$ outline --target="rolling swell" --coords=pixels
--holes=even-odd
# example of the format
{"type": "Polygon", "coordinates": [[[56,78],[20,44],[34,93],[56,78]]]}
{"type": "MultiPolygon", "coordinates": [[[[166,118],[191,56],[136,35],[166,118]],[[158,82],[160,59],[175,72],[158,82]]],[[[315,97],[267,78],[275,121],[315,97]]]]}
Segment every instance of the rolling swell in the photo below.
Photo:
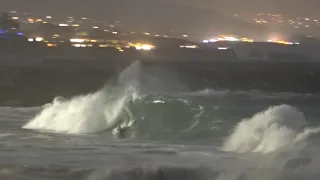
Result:
{"type": "Polygon", "coordinates": [[[0,167],[0,177],[4,177],[4,179],[22,179],[26,177],[34,179],[43,179],[80,180],[150,180],[226,180],[254,180],[259,179],[264,180],[268,180],[272,179],[277,180],[295,180],[299,179],[303,180],[316,179],[320,175],[317,169],[319,162],[318,160],[312,160],[304,158],[283,158],[279,156],[277,158],[270,156],[264,157],[255,157],[255,159],[250,159],[243,157],[232,163],[227,163],[221,159],[209,159],[213,162],[207,165],[189,162],[189,165],[160,165],[154,164],[137,166],[137,165],[108,168],[109,167],[101,167],[97,169],[87,168],[50,167],[34,166],[22,166],[24,167],[12,166],[0,167]]]}
{"type": "Polygon", "coordinates": [[[247,116],[233,117],[237,110],[230,111],[230,107],[238,108],[234,101],[225,103],[225,99],[192,98],[193,93],[169,93],[172,82],[176,82],[176,87],[184,87],[177,80],[172,80],[165,84],[167,76],[161,77],[158,75],[153,77],[149,74],[143,83],[137,80],[142,75],[147,76],[140,71],[140,62],[135,62],[118,76],[118,85],[107,85],[102,89],[94,93],[79,96],[69,99],[57,98],[51,103],[44,106],[42,111],[22,128],[28,129],[51,131],[51,132],[71,134],[85,134],[92,133],[109,132],[116,136],[118,135],[117,128],[119,126],[126,129],[125,138],[174,141],[193,142],[203,142],[210,143],[213,139],[223,141],[228,136],[224,150],[226,151],[245,152],[257,152],[266,153],[275,151],[285,146],[294,144],[300,141],[304,141],[310,135],[318,132],[318,128],[310,129],[303,129],[303,125],[306,121],[303,113],[294,107],[289,105],[279,105],[253,112],[247,116]],[[235,127],[235,131],[229,137],[229,132],[231,127],[235,127]],[[159,83],[157,87],[158,92],[154,91],[155,82],[159,83]],[[223,106],[228,107],[228,111],[223,113],[223,106]],[[152,82],[148,88],[148,81],[152,82]],[[245,127],[250,127],[248,132],[245,127]],[[217,102],[212,105],[212,101],[217,102]],[[285,139],[289,142],[285,143],[285,139]],[[280,141],[271,140],[276,139],[280,141]]]}
{"type": "MultiPolygon", "coordinates": [[[[181,89],[196,91],[206,88],[217,89],[217,88],[228,89],[235,91],[240,90],[250,90],[254,89],[263,91],[274,92],[318,93],[320,88],[317,82],[319,75],[319,63],[306,61],[301,62],[267,61],[259,61],[241,60],[236,58],[231,50],[214,52],[214,49],[200,50],[179,50],[169,51],[166,50],[147,53],[142,57],[134,55],[134,52],[130,52],[105,59],[92,59],[89,57],[72,59],[41,59],[33,60],[34,63],[27,61],[21,64],[17,63],[11,64],[11,60],[3,64],[0,68],[0,105],[5,106],[26,106],[30,107],[39,106],[50,101],[56,96],[71,97],[76,95],[92,93],[99,89],[109,80],[126,67],[133,62],[128,58],[140,59],[143,71],[154,71],[154,69],[162,69],[162,75],[168,72],[168,77],[179,79],[189,86],[181,89]]],[[[154,83],[154,87],[159,87],[159,83],[154,83]]],[[[142,82],[146,77],[142,76],[142,82]]]]}
{"type": "MultiPolygon", "coordinates": [[[[312,137],[318,138],[319,127],[313,124],[308,124],[310,120],[304,113],[305,109],[301,109],[293,104],[285,104],[285,99],[315,99],[316,95],[274,94],[268,94],[260,92],[235,92],[208,90],[196,92],[173,93],[168,91],[170,84],[162,84],[158,77],[149,77],[144,80],[143,84],[135,79],[142,75],[138,64],[133,64],[119,75],[117,85],[107,85],[97,92],[68,99],[60,97],[55,98],[53,102],[45,105],[36,117],[32,118],[23,128],[36,130],[70,134],[94,134],[93,136],[103,139],[102,152],[105,159],[92,169],[83,168],[75,172],[71,169],[59,169],[57,173],[65,174],[70,179],[77,179],[79,174],[87,180],[110,180],[117,179],[134,180],[138,179],[155,180],[171,179],[222,180],[268,180],[272,179],[279,180],[315,179],[320,176],[318,170],[319,162],[317,145],[312,144],[312,137]],[[124,143],[120,141],[112,141],[104,136],[118,138],[116,129],[120,126],[127,129],[124,143]],[[116,154],[109,151],[110,143],[116,150],[116,154]],[[140,142],[151,142],[149,147],[140,142]],[[121,153],[120,149],[125,149],[128,153],[121,153]],[[148,87],[148,80],[152,81],[151,87],[148,87]],[[193,143],[197,146],[187,146],[193,143]],[[250,100],[256,102],[250,104],[250,100]],[[268,99],[268,104],[264,102],[268,99]]],[[[25,169],[26,174],[31,171],[33,175],[38,175],[39,171],[45,171],[49,176],[55,173],[55,168],[30,167],[25,169]]],[[[179,82],[175,82],[177,86],[179,90],[179,82]]],[[[89,164],[89,157],[85,160],[89,164]]],[[[91,140],[91,136],[86,136],[91,140]]]]}

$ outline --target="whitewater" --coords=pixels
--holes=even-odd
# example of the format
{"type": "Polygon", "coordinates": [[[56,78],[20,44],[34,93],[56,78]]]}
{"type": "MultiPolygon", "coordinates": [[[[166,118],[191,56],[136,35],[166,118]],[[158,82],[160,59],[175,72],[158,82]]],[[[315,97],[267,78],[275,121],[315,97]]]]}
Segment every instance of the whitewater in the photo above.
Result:
{"type": "Polygon", "coordinates": [[[188,86],[174,75],[162,69],[141,70],[139,62],[135,62],[115,77],[117,82],[106,82],[105,86],[93,93],[68,98],[58,97],[40,107],[0,107],[0,178],[8,180],[15,179],[34,180],[180,180],[320,180],[319,168],[320,164],[320,125],[319,120],[320,94],[268,93],[260,91],[233,91],[217,89],[206,89],[196,92],[188,92],[188,86]]]}

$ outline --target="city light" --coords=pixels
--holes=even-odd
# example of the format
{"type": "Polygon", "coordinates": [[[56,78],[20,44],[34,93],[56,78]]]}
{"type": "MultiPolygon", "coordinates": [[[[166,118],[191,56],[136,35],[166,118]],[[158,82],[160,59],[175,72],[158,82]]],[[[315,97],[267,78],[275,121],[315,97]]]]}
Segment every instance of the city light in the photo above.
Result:
{"type": "Polygon", "coordinates": [[[76,38],[77,39],[70,39],[70,42],[78,43],[82,43],[86,40],[83,39],[80,39],[76,38]]]}
{"type": "Polygon", "coordinates": [[[282,40],[273,39],[269,39],[266,41],[272,43],[276,43],[290,45],[294,44],[294,43],[282,40]]]}
{"type": "Polygon", "coordinates": [[[139,43],[135,45],[135,48],[138,50],[144,50],[148,51],[153,49],[156,48],[152,45],[148,44],[141,44],[139,43]]]}
{"type": "Polygon", "coordinates": [[[244,42],[254,42],[254,39],[243,38],[239,39],[244,42]]]}
{"type": "Polygon", "coordinates": [[[201,42],[206,43],[212,42],[210,43],[212,43],[220,41],[228,41],[235,42],[239,41],[248,42],[254,42],[254,39],[244,38],[238,38],[231,36],[222,36],[224,35],[217,37],[216,38],[206,39],[201,42]]]}
{"type": "Polygon", "coordinates": [[[238,41],[240,40],[234,37],[233,37],[226,36],[222,38],[226,41],[238,41]]]}
{"type": "Polygon", "coordinates": [[[193,49],[198,47],[195,45],[181,45],[180,48],[190,48],[193,49]]]}
{"type": "MultiPolygon", "coordinates": [[[[52,23],[52,26],[71,27],[75,35],[71,39],[66,37],[68,31],[60,31],[60,36],[57,34],[52,34],[48,37],[35,37],[37,36],[43,36],[35,31],[35,32],[25,34],[21,33],[20,28],[13,26],[8,27],[5,31],[0,31],[4,35],[10,33],[24,37],[25,35],[29,42],[39,42],[45,46],[51,47],[60,46],[59,42],[70,42],[66,44],[76,47],[122,47],[117,50],[126,50],[126,48],[134,48],[138,50],[142,50],[149,51],[156,48],[146,39],[165,39],[168,37],[181,40],[182,42],[187,40],[189,36],[193,39],[197,38],[202,35],[195,33],[194,35],[187,31],[179,33],[168,31],[168,34],[161,34],[161,32],[151,31],[146,29],[135,32],[120,28],[123,26],[120,22],[113,20],[114,24],[108,24],[111,22],[105,22],[102,20],[95,20],[92,18],[81,17],[77,18],[68,16],[64,19],[54,21],[50,20],[53,16],[39,16],[32,13],[21,13],[21,15],[16,13],[7,18],[18,21],[16,23],[23,25],[28,23],[28,26],[43,25],[42,23],[52,23]],[[100,36],[91,36],[91,30],[95,33],[95,31],[100,30],[98,34],[100,36]],[[84,24],[88,18],[92,24],[90,25],[84,24]],[[87,26],[92,29],[90,30],[82,29],[87,26]],[[126,41],[136,41],[135,44],[129,43],[126,41]],[[140,36],[128,36],[126,35],[136,34],[140,36]]],[[[293,41],[292,42],[279,32],[275,30],[263,35],[262,31],[259,38],[254,33],[251,38],[248,32],[248,37],[243,37],[239,34],[228,34],[221,31],[219,32],[224,34],[218,34],[216,30],[212,35],[203,40],[198,40],[198,43],[182,43],[175,45],[176,47],[193,49],[202,47],[193,44],[200,44],[205,43],[212,46],[216,49],[222,50],[229,49],[227,46],[235,44],[238,42],[266,42],[288,45],[296,45],[300,43],[293,41]]],[[[320,24],[319,20],[313,17],[300,17],[287,19],[283,16],[279,14],[259,13],[252,17],[248,17],[252,23],[264,24],[266,26],[273,23],[286,23],[294,29],[296,28],[305,29],[309,28],[310,30],[320,24]]],[[[238,19],[246,16],[241,14],[234,14],[238,19]]]]}
{"type": "Polygon", "coordinates": [[[57,45],[58,44],[48,43],[47,42],[47,46],[50,47],[56,47],[57,45]]]}
{"type": "Polygon", "coordinates": [[[109,46],[105,44],[100,44],[99,47],[104,48],[109,46]]]}
{"type": "Polygon", "coordinates": [[[225,47],[218,47],[219,50],[227,50],[229,48],[225,47]]]}
{"type": "Polygon", "coordinates": [[[62,24],[64,23],[58,25],[61,27],[66,27],[70,25],[66,24],[62,24]]]}
{"type": "Polygon", "coordinates": [[[43,38],[41,37],[37,37],[34,39],[38,42],[43,41],[43,38]]]}
{"type": "Polygon", "coordinates": [[[85,44],[72,44],[72,46],[77,47],[87,47],[87,45],[85,44]]]}

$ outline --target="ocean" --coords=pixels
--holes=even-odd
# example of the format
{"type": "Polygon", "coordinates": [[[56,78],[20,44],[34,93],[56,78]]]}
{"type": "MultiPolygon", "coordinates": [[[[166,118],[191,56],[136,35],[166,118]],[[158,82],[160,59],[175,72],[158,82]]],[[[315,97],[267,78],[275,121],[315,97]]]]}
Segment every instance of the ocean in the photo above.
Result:
{"type": "Polygon", "coordinates": [[[0,107],[0,179],[11,180],[150,180],[291,180],[315,180],[320,178],[319,166],[320,160],[318,153],[320,149],[319,122],[320,95],[314,94],[275,93],[259,91],[231,91],[224,89],[206,89],[196,92],[187,91],[187,85],[159,70],[141,73],[139,62],[135,62],[117,76],[115,82],[107,82],[104,87],[91,94],[86,94],[67,99],[63,97],[58,97],[40,107],[0,107]],[[143,82],[139,77],[143,76],[143,82]]]}

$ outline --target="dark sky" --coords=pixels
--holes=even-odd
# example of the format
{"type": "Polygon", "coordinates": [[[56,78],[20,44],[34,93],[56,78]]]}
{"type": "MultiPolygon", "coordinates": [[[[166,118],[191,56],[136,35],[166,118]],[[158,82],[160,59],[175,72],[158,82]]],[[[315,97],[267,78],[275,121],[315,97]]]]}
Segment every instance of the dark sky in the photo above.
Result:
{"type": "Polygon", "coordinates": [[[320,16],[320,13],[318,9],[320,6],[320,0],[173,0],[184,4],[189,3],[190,5],[214,9],[222,13],[225,12],[229,13],[238,12],[257,12],[261,11],[274,12],[278,12],[286,14],[302,14],[309,15],[320,16]]]}
{"type": "Polygon", "coordinates": [[[169,5],[175,4],[188,5],[195,7],[205,8],[215,10],[220,13],[224,13],[229,14],[229,13],[246,12],[257,12],[261,11],[274,12],[279,12],[285,14],[296,14],[303,15],[320,16],[320,12],[318,9],[320,6],[320,0],[0,0],[0,10],[15,9],[19,9],[29,11],[49,11],[53,11],[58,12],[63,14],[70,9],[74,10],[78,8],[82,10],[86,8],[87,13],[94,14],[97,12],[96,9],[102,6],[112,6],[112,4],[117,4],[116,8],[122,3],[125,7],[128,1],[135,2],[138,4],[142,4],[146,2],[159,3],[165,3],[169,5]]]}

